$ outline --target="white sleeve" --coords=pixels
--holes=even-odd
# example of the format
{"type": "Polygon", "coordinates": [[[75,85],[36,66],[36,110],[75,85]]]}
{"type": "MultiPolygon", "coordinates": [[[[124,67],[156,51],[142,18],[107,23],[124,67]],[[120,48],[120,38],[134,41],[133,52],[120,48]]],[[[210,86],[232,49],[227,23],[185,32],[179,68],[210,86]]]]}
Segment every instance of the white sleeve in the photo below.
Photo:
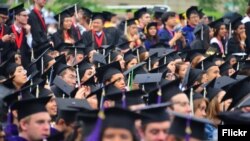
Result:
{"type": "Polygon", "coordinates": [[[26,35],[27,43],[30,48],[32,48],[32,41],[33,39],[31,33],[30,33],[26,35]]]}

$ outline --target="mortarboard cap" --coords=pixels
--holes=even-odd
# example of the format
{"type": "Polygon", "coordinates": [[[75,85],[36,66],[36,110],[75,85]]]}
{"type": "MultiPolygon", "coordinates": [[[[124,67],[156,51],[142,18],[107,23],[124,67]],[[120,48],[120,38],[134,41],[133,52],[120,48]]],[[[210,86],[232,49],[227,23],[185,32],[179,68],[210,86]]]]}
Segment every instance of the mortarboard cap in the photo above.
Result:
{"type": "Polygon", "coordinates": [[[242,16],[237,17],[239,18],[234,19],[234,21],[232,21],[232,29],[236,30],[239,26],[243,24],[241,21],[243,19],[242,16]]]}
{"type": "Polygon", "coordinates": [[[108,11],[103,11],[102,14],[103,12],[103,16],[106,22],[107,21],[111,21],[111,18],[115,16],[116,16],[116,14],[108,11]]]}
{"type": "Polygon", "coordinates": [[[98,12],[94,12],[93,14],[92,12],[92,20],[99,19],[103,20],[104,21],[105,20],[104,17],[103,13],[98,12]]]}
{"type": "Polygon", "coordinates": [[[16,109],[18,114],[18,119],[19,121],[24,118],[33,114],[41,112],[47,112],[46,108],[45,107],[45,106],[50,99],[52,97],[44,97],[40,98],[33,98],[19,101],[15,102],[11,108],[13,109],[11,110],[16,109]]]}
{"type": "Polygon", "coordinates": [[[130,50],[124,54],[124,61],[127,63],[131,61],[132,59],[137,58],[133,53],[133,52],[134,51],[130,50]]]}
{"type": "Polygon", "coordinates": [[[134,123],[136,119],[141,119],[142,117],[142,116],[134,112],[124,109],[116,107],[112,108],[109,108],[105,110],[105,118],[103,122],[103,128],[105,129],[110,127],[113,128],[117,128],[126,129],[132,132],[133,132],[135,128],[134,123]]]}
{"type": "Polygon", "coordinates": [[[168,106],[169,106],[173,103],[167,102],[169,103],[153,104],[151,105],[146,107],[139,110],[141,115],[145,116],[145,118],[142,118],[142,125],[145,125],[151,123],[157,122],[161,122],[170,121],[170,116],[166,110],[168,106]]]}
{"type": "Polygon", "coordinates": [[[54,80],[53,79],[53,84],[59,88],[61,91],[62,89],[63,95],[62,97],[70,97],[72,92],[73,92],[74,88],[67,84],[60,76],[56,76],[54,80]]]}
{"type": "Polygon", "coordinates": [[[174,118],[171,125],[169,130],[169,134],[172,134],[176,136],[181,138],[185,138],[188,135],[193,138],[195,138],[201,140],[206,140],[206,136],[205,129],[206,124],[212,124],[211,122],[205,119],[201,119],[193,117],[192,116],[175,113],[174,114],[174,118]],[[190,133],[188,133],[187,128],[191,129],[190,133]],[[188,126],[188,122],[189,124],[189,128],[188,126]]]}
{"type": "Polygon", "coordinates": [[[96,64],[102,64],[99,66],[107,64],[105,56],[99,53],[94,53],[93,58],[93,62],[96,64]]]}
{"type": "Polygon", "coordinates": [[[240,103],[242,102],[243,98],[247,96],[249,94],[250,90],[249,86],[250,82],[250,77],[247,77],[243,79],[236,82],[237,83],[232,84],[232,86],[228,89],[226,94],[223,98],[222,101],[224,101],[228,99],[232,98],[232,102],[228,108],[229,111],[232,108],[237,108],[240,103]]]}
{"type": "Polygon", "coordinates": [[[22,3],[18,5],[10,9],[9,8],[9,13],[12,15],[16,15],[23,11],[26,11],[24,7],[24,3],[22,3]]]}
{"type": "Polygon", "coordinates": [[[66,98],[68,99],[60,98],[56,98],[56,102],[58,106],[59,109],[66,109],[70,108],[75,109],[79,109],[92,110],[92,109],[89,104],[85,99],[80,99],[82,100],[71,98],[73,99],[66,98]]]}
{"type": "Polygon", "coordinates": [[[236,124],[239,125],[239,124],[242,125],[248,125],[250,124],[250,120],[249,119],[250,115],[249,113],[245,113],[241,111],[229,111],[231,112],[227,111],[229,112],[224,112],[218,113],[217,117],[222,120],[225,125],[229,124],[232,125],[236,124]]]}
{"type": "Polygon", "coordinates": [[[117,43],[119,44],[115,47],[119,50],[126,50],[131,48],[129,47],[130,41],[126,41],[124,42],[117,43]]]}
{"type": "Polygon", "coordinates": [[[138,10],[134,12],[134,17],[137,19],[141,18],[144,14],[148,13],[148,11],[146,7],[142,7],[144,8],[138,9],[138,10]]]}
{"type": "Polygon", "coordinates": [[[210,23],[209,22],[209,27],[213,28],[217,30],[221,27],[220,26],[225,24],[223,20],[223,18],[219,18],[221,19],[218,19],[210,23]]]}
{"type": "Polygon", "coordinates": [[[62,11],[53,17],[59,22],[60,22],[60,24],[63,22],[64,18],[71,17],[74,15],[74,12],[73,12],[68,9],[66,9],[62,11]]]}
{"type": "Polygon", "coordinates": [[[194,13],[195,14],[199,14],[198,9],[198,7],[196,6],[192,6],[190,7],[186,10],[186,14],[187,18],[190,18],[190,15],[194,13]]]}
{"type": "Polygon", "coordinates": [[[8,5],[1,4],[0,9],[0,14],[7,15],[8,15],[8,11],[9,7],[8,5]]]}
{"type": "Polygon", "coordinates": [[[151,23],[147,24],[146,28],[148,32],[148,30],[149,28],[153,26],[157,27],[157,22],[150,22],[151,23]]]}
{"type": "Polygon", "coordinates": [[[81,7],[81,10],[83,10],[85,16],[89,17],[90,19],[92,15],[92,11],[90,9],[83,7],[81,7]]]}
{"type": "Polygon", "coordinates": [[[154,17],[158,19],[161,18],[162,14],[168,11],[168,8],[165,7],[155,6],[153,8],[154,13],[154,17]]]}
{"type": "Polygon", "coordinates": [[[145,74],[137,74],[135,77],[134,82],[140,84],[152,83],[156,83],[160,82],[162,77],[162,73],[149,73],[145,74]]]}
{"type": "Polygon", "coordinates": [[[87,69],[91,69],[92,68],[92,64],[90,63],[85,59],[82,60],[82,61],[78,63],[79,71],[79,75],[81,80],[82,78],[84,75],[84,74],[87,69]]]}
{"type": "Polygon", "coordinates": [[[96,69],[96,75],[98,79],[99,82],[105,82],[111,78],[112,76],[113,75],[118,73],[122,73],[121,67],[119,61],[118,61],[108,64],[96,69]]]}
{"type": "Polygon", "coordinates": [[[162,100],[160,101],[165,102],[166,102],[170,101],[172,97],[181,93],[183,93],[180,89],[179,87],[180,81],[181,80],[178,79],[174,80],[169,82],[169,81],[164,82],[161,86],[162,96],[162,100]]]}
{"type": "Polygon", "coordinates": [[[230,64],[230,63],[231,62],[227,61],[224,63],[219,67],[221,75],[226,74],[229,74],[227,73],[228,71],[228,70],[233,68],[230,64]]]}
{"type": "Polygon", "coordinates": [[[115,106],[118,107],[129,108],[129,106],[141,104],[144,104],[144,102],[142,98],[143,95],[145,95],[147,94],[143,91],[139,89],[138,90],[134,90],[123,92],[116,93],[112,94],[110,94],[106,96],[105,97],[106,100],[111,100],[115,101],[115,106]]]}

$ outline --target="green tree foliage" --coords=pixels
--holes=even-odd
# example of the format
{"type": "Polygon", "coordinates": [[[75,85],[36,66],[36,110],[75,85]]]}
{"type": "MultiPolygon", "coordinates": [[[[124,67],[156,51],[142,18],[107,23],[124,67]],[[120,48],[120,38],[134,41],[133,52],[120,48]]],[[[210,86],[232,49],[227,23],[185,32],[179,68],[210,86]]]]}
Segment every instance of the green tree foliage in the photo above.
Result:
{"type": "Polygon", "coordinates": [[[210,11],[215,11],[216,10],[216,6],[220,4],[221,4],[222,0],[197,0],[199,4],[199,7],[205,10],[210,11]]]}

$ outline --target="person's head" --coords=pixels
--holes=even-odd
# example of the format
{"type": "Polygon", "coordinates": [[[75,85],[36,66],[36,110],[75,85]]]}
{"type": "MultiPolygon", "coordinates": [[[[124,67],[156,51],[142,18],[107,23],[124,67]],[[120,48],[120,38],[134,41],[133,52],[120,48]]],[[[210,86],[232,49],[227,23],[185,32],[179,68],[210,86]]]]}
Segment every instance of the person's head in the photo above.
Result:
{"type": "MultiPolygon", "coordinates": [[[[66,135],[68,135],[73,132],[75,126],[75,122],[76,110],[74,110],[64,109],[64,110],[59,108],[58,110],[58,114],[56,118],[56,123],[55,128],[59,131],[64,133],[64,137],[66,135]]],[[[59,103],[58,104],[59,106],[59,103]]]]}
{"type": "Polygon", "coordinates": [[[72,17],[66,16],[68,17],[63,18],[62,25],[64,30],[68,30],[71,29],[73,22],[72,21],[72,17]]]}
{"type": "Polygon", "coordinates": [[[39,112],[26,117],[20,120],[19,123],[20,135],[24,137],[25,139],[30,140],[41,140],[48,137],[50,134],[50,123],[51,119],[49,114],[46,112],[39,112]]]}
{"type": "Polygon", "coordinates": [[[23,11],[15,15],[15,21],[21,25],[23,26],[27,24],[28,22],[28,17],[29,19],[28,12],[27,11],[23,11]]]}
{"type": "Polygon", "coordinates": [[[175,63],[174,61],[170,61],[167,65],[167,68],[172,72],[170,73],[174,73],[176,68],[175,63]]]}
{"type": "Polygon", "coordinates": [[[214,27],[214,37],[218,37],[222,38],[226,36],[227,32],[226,25],[224,24],[220,24],[222,25],[218,25],[215,29],[214,27]]]}
{"type": "Polygon", "coordinates": [[[250,18],[250,6],[248,6],[246,10],[247,17],[248,15],[250,18]]]}
{"type": "Polygon", "coordinates": [[[64,81],[69,85],[73,87],[75,87],[76,83],[76,72],[74,68],[73,67],[69,67],[65,69],[58,75],[61,76],[64,81]]]}
{"type": "Polygon", "coordinates": [[[127,70],[138,64],[138,62],[137,58],[134,58],[128,62],[126,62],[125,69],[127,70]]]}
{"type": "Polygon", "coordinates": [[[191,66],[192,64],[192,68],[195,68],[197,64],[198,64],[203,60],[206,58],[201,54],[199,55],[198,55],[192,59],[191,66]]]}
{"type": "Polygon", "coordinates": [[[126,12],[126,19],[132,19],[133,17],[133,13],[131,9],[127,9],[126,12]]]}
{"type": "Polygon", "coordinates": [[[140,61],[141,62],[147,60],[149,57],[149,53],[150,52],[146,51],[144,52],[139,55],[140,61]]]}
{"type": "Polygon", "coordinates": [[[207,69],[207,75],[208,81],[210,81],[214,79],[215,78],[221,77],[220,76],[220,71],[218,66],[215,65],[210,67],[207,69]]]}
{"type": "Polygon", "coordinates": [[[185,93],[179,93],[177,94],[171,98],[171,102],[173,102],[173,106],[172,104],[171,108],[173,111],[185,114],[189,114],[191,111],[191,110],[188,97],[187,96],[185,93]]]}
{"type": "Polygon", "coordinates": [[[138,29],[136,24],[131,24],[133,25],[129,25],[127,28],[127,31],[128,35],[132,35],[131,36],[138,34],[138,29]]]}
{"type": "Polygon", "coordinates": [[[213,97],[215,98],[211,98],[213,99],[209,102],[207,112],[207,118],[212,120],[216,119],[219,112],[221,112],[226,111],[229,106],[230,105],[232,100],[230,99],[227,100],[223,102],[221,102],[222,99],[226,93],[226,92],[222,90],[218,92],[216,96],[213,97]]]}
{"type": "Polygon", "coordinates": [[[50,116],[52,117],[57,115],[57,107],[56,98],[54,97],[52,97],[48,102],[45,107],[46,107],[47,110],[50,116]]]}
{"type": "Polygon", "coordinates": [[[118,54],[115,58],[114,62],[115,61],[119,61],[120,65],[123,71],[125,68],[125,62],[122,54],[118,54]]]}
{"type": "Polygon", "coordinates": [[[176,18],[176,13],[174,12],[167,12],[163,14],[161,19],[163,24],[164,24],[164,27],[169,26],[169,27],[173,27],[176,26],[177,23],[176,18]]]}
{"type": "Polygon", "coordinates": [[[148,38],[151,37],[156,37],[157,33],[157,23],[156,22],[152,22],[148,24],[146,28],[146,35],[148,38]]]}
{"type": "Polygon", "coordinates": [[[200,18],[199,13],[197,7],[192,7],[194,6],[191,7],[186,11],[187,19],[189,25],[194,26],[198,25],[200,21],[200,18]]]}
{"type": "Polygon", "coordinates": [[[201,99],[197,99],[193,101],[194,109],[194,116],[200,118],[206,118],[207,112],[206,114],[208,105],[208,100],[204,98],[199,98],[201,99]]]}
{"type": "Polygon", "coordinates": [[[41,9],[42,8],[46,5],[47,0],[34,0],[35,6],[37,6],[41,9]]]}
{"type": "Polygon", "coordinates": [[[188,66],[188,64],[187,66],[185,62],[179,62],[181,63],[176,63],[175,65],[176,67],[175,72],[179,78],[184,79],[184,77],[185,77],[188,66]]]}
{"type": "Polygon", "coordinates": [[[15,70],[13,71],[15,72],[10,72],[10,76],[14,76],[14,79],[12,80],[13,84],[17,87],[19,87],[26,83],[27,81],[27,71],[22,67],[24,66],[19,66],[21,65],[17,66],[15,70]]]}
{"type": "Polygon", "coordinates": [[[165,141],[167,139],[168,135],[168,130],[170,127],[170,121],[165,120],[167,121],[157,122],[153,122],[143,125],[141,125],[141,135],[144,140],[145,141],[165,141]]]}
{"type": "Polygon", "coordinates": [[[151,20],[150,14],[147,12],[145,12],[140,15],[138,20],[140,24],[144,26],[145,27],[151,20]]]}
{"type": "Polygon", "coordinates": [[[100,14],[102,13],[99,13],[95,14],[92,18],[92,30],[96,32],[99,32],[103,30],[104,26],[104,19],[102,15],[100,14]]]}
{"type": "Polygon", "coordinates": [[[0,25],[5,23],[7,21],[8,17],[8,6],[6,5],[5,7],[4,4],[1,8],[0,17],[0,25]]]}
{"type": "Polygon", "coordinates": [[[124,90],[126,86],[125,79],[124,75],[122,73],[118,73],[113,75],[112,75],[110,79],[111,80],[107,80],[107,84],[114,82],[114,86],[119,89],[122,90],[124,90]]]}
{"type": "Polygon", "coordinates": [[[237,26],[234,27],[234,34],[239,36],[240,35],[243,33],[245,33],[246,29],[245,30],[245,25],[244,24],[240,22],[237,26]]]}

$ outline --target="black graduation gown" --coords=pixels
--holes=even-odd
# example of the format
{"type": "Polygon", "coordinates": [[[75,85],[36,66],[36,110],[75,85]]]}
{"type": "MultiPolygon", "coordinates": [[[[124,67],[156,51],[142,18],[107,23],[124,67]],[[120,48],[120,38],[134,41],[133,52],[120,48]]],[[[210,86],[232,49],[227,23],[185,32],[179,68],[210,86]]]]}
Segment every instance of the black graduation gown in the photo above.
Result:
{"type": "Polygon", "coordinates": [[[13,137],[9,137],[8,139],[5,139],[5,141],[29,141],[21,137],[17,136],[11,136],[13,137]]]}
{"type": "MultiPolygon", "coordinates": [[[[21,46],[19,50],[21,55],[21,60],[22,66],[26,69],[28,69],[29,65],[31,62],[31,50],[28,44],[27,43],[26,32],[23,28],[23,32],[24,32],[23,34],[21,46]]],[[[11,44],[13,51],[18,51],[18,48],[16,43],[11,43],[11,44]]],[[[10,33],[14,33],[11,28],[10,26],[11,31],[10,29],[10,33]]],[[[19,32],[18,34],[17,32],[18,36],[20,36],[19,32]]]]}
{"type": "Polygon", "coordinates": [[[28,23],[31,27],[31,32],[33,40],[32,42],[32,46],[35,47],[38,45],[39,45],[48,41],[49,41],[48,39],[47,32],[44,28],[42,23],[41,22],[41,21],[38,16],[34,11],[35,10],[31,10],[30,14],[29,15],[28,23]]]}
{"type": "MultiPolygon", "coordinates": [[[[102,45],[116,45],[118,42],[120,35],[120,34],[119,30],[113,27],[109,27],[111,28],[106,28],[104,29],[102,35],[104,32],[104,38],[102,42],[102,45]]],[[[95,39],[93,34],[92,31],[86,31],[88,32],[84,32],[82,36],[83,42],[83,44],[88,45],[92,42],[92,46],[95,48],[98,48],[98,46],[95,39]]]]}
{"type": "Polygon", "coordinates": [[[240,48],[240,43],[235,37],[231,37],[233,38],[230,38],[227,45],[228,53],[228,54],[237,53],[246,52],[240,48]]]}
{"type": "MultiPolygon", "coordinates": [[[[9,42],[3,42],[0,38],[0,45],[1,59],[2,63],[5,59],[6,60],[7,57],[9,52],[11,52],[12,48],[11,50],[11,43],[9,42]]],[[[3,29],[4,32],[3,33],[3,36],[10,33],[10,28],[8,26],[4,25],[3,27],[4,28],[0,30],[0,34],[1,33],[3,29]]]]}
{"type": "Polygon", "coordinates": [[[82,37],[81,36],[80,30],[79,30],[78,26],[74,27],[76,26],[72,25],[71,30],[73,37],[76,42],[80,40],[81,40],[82,37]]]}
{"type": "MultiPolygon", "coordinates": [[[[64,43],[63,32],[62,30],[59,30],[53,34],[51,38],[54,44],[54,47],[57,48],[60,44],[64,43]]],[[[72,38],[76,41],[74,42],[78,41],[76,40],[72,31],[72,29],[70,29],[71,34],[71,38],[72,38]]]]}

